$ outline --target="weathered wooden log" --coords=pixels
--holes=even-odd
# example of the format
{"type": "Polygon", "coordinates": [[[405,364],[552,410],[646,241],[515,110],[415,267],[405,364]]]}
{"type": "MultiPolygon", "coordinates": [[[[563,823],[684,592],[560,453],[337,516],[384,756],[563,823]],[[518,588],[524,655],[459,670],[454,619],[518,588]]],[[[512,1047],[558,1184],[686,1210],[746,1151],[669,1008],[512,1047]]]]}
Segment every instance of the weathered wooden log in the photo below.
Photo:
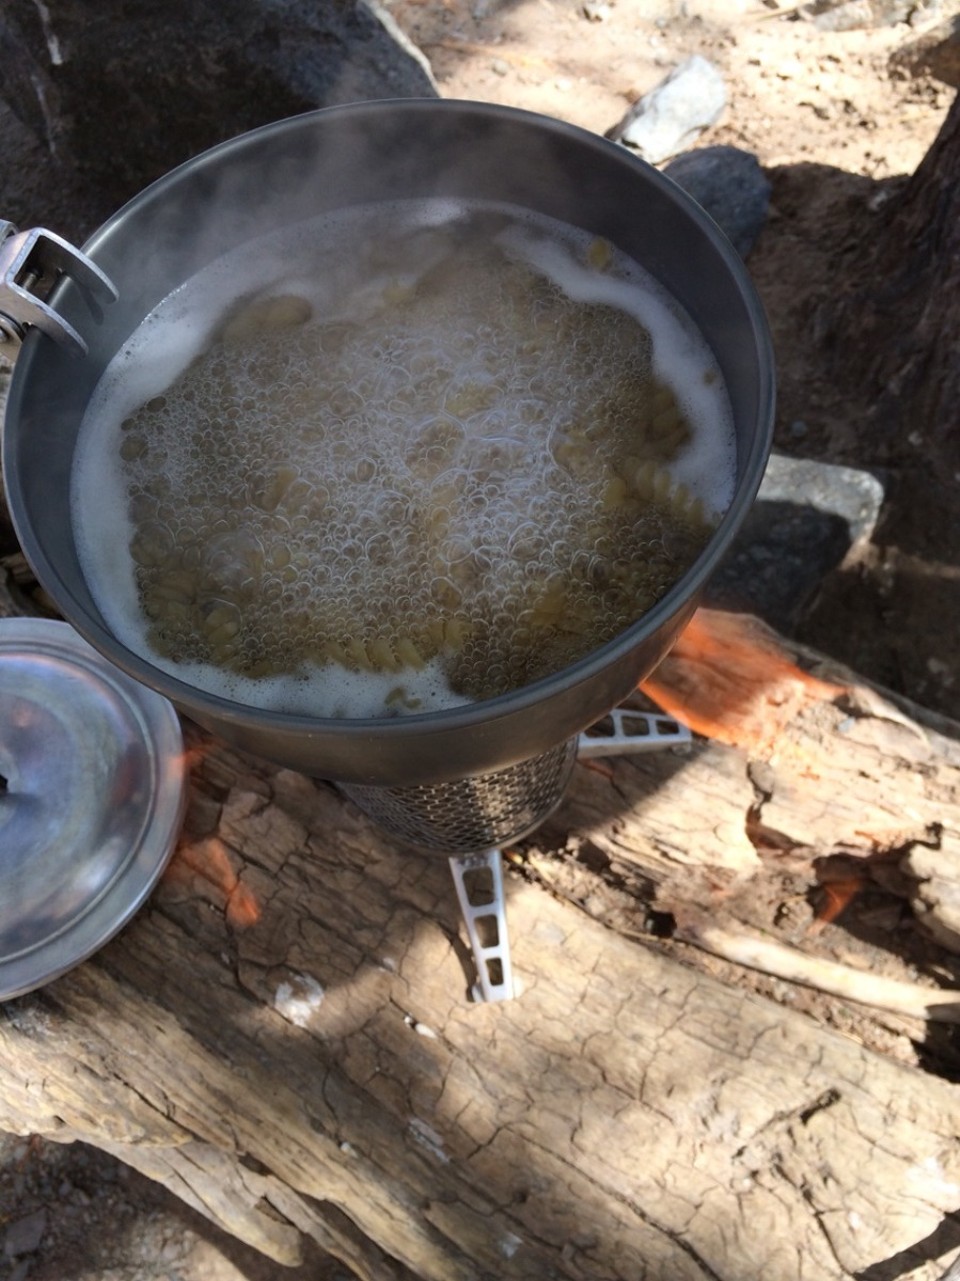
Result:
{"type": "Polygon", "coordinates": [[[787,849],[796,862],[838,843],[872,852],[876,840],[929,840],[933,824],[956,825],[956,746],[868,693],[808,700],[783,729],[779,756],[755,761],[744,748],[698,740],[688,754],[614,759],[605,772],[579,765],[566,805],[514,860],[507,901],[519,999],[495,1006],[469,1002],[472,971],[445,862],[396,847],[330,786],[238,756],[187,725],[192,793],[182,841],[161,884],[136,920],[96,956],[43,990],[0,1006],[0,1127],[99,1145],[163,1183],[222,1226],[276,1259],[293,1263],[307,1234],[369,1281],[511,1278],[823,1281],[901,1276],[933,1281],[957,1243],[943,1221],[960,1208],[959,1087],[891,1060],[795,1011],[683,964],[682,944],[658,942],[644,928],[651,903],[681,916],[683,882],[695,913],[737,902],[787,849]]]}
{"type": "Polygon", "coordinates": [[[851,670],[779,637],[757,620],[700,611],[709,626],[705,642],[682,639],[647,687],[674,711],[684,702],[702,728],[727,742],[701,741],[680,765],[668,754],[621,761],[611,770],[583,779],[559,817],[567,833],[589,832],[589,840],[611,860],[612,879],[638,870],[656,886],[658,903],[668,909],[671,901],[719,908],[717,886],[726,900],[763,865],[764,855],[780,866],[818,869],[827,883],[840,872],[893,884],[909,899],[922,924],[946,947],[960,952],[960,728],[957,723],[866,685],[851,670]],[[628,818],[621,824],[601,821],[612,790],[624,798],[628,818]],[[698,712],[713,698],[708,715],[698,712]]]}

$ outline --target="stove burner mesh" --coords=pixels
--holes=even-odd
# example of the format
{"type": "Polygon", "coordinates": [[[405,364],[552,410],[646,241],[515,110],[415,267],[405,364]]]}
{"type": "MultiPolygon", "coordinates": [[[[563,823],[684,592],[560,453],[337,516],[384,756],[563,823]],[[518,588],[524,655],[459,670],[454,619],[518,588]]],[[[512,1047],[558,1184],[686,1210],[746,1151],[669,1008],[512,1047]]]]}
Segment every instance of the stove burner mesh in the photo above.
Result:
{"type": "Polygon", "coordinates": [[[442,783],[395,787],[339,784],[340,790],[389,834],[423,848],[447,855],[472,853],[517,840],[541,824],[561,800],[577,756],[578,741],[576,737],[543,754],[493,772],[442,783]]]}

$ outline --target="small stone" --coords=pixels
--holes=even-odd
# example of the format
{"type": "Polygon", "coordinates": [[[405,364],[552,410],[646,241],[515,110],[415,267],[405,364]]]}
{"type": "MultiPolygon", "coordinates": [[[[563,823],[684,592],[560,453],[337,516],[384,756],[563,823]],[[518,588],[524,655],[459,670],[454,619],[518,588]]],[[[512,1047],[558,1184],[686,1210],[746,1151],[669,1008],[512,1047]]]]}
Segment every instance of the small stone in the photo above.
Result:
{"type": "Polygon", "coordinates": [[[41,1243],[47,1227],[47,1210],[42,1208],[37,1211],[8,1223],[4,1236],[3,1244],[4,1252],[9,1259],[35,1252],[41,1243]]]}
{"type": "Polygon", "coordinates": [[[789,432],[792,438],[799,439],[805,438],[808,433],[808,425],[802,420],[796,420],[790,424],[789,432]]]}
{"type": "Polygon", "coordinates": [[[503,59],[497,58],[492,61],[491,66],[491,70],[496,74],[500,76],[504,76],[508,74],[509,70],[509,64],[503,59]]]}
{"type": "Polygon", "coordinates": [[[833,4],[828,1],[825,5],[814,5],[813,25],[819,30],[825,32],[841,32],[862,29],[870,29],[896,25],[907,20],[910,14],[916,7],[915,0],[847,0],[843,3],[833,4]]]}
{"type": "Polygon", "coordinates": [[[839,567],[853,546],[868,541],[875,528],[884,499],[884,482],[872,472],[786,456],[773,452],[758,497],[741,530],[706,589],[706,604],[719,608],[748,610],[782,631],[792,631],[827,576],[839,567]]]}
{"type": "Polygon", "coordinates": [[[771,187],[756,158],[752,153],[730,146],[713,146],[687,152],[677,157],[664,167],[664,172],[690,195],[718,224],[743,258],[748,255],[767,220],[771,187]]]}
{"type": "Polygon", "coordinates": [[[636,151],[650,163],[659,163],[689,147],[704,129],[717,121],[726,103],[726,91],[722,75],[711,62],[699,55],[694,55],[680,64],[660,83],[636,102],[619,123],[606,132],[606,136],[636,151]]]}
{"type": "Polygon", "coordinates": [[[610,5],[599,0],[587,0],[582,9],[583,14],[586,19],[590,21],[599,22],[607,21],[612,15],[612,10],[610,5]]]}
{"type": "Polygon", "coordinates": [[[569,92],[573,86],[573,81],[566,77],[559,77],[554,83],[557,90],[561,92],[569,92]]]}
{"type": "MultiPolygon", "coordinates": [[[[945,85],[955,87],[960,85],[960,26],[954,18],[948,18],[897,50],[891,57],[890,66],[903,76],[921,79],[931,76],[945,85]]],[[[911,14],[910,23],[912,27],[914,16],[922,13],[924,6],[918,5],[911,14]]]]}

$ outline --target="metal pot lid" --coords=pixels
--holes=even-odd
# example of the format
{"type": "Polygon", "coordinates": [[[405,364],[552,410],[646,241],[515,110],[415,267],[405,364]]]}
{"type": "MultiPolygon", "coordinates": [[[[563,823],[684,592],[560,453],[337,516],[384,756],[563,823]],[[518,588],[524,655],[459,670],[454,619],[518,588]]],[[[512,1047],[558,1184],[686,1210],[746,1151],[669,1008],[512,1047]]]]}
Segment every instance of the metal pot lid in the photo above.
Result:
{"type": "Polygon", "coordinates": [[[172,704],[110,665],[66,623],[30,618],[0,620],[0,784],[0,1000],[21,995],[66,972],[105,944],[143,905],[173,851],[185,807],[185,765],[180,725],[172,704]]]}

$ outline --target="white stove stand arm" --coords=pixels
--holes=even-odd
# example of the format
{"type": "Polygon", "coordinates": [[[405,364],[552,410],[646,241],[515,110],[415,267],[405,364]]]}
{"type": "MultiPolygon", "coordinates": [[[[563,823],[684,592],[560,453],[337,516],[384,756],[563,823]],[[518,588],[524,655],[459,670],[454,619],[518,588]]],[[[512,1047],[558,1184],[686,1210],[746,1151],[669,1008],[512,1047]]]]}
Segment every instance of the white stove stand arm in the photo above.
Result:
{"type": "Polygon", "coordinates": [[[501,853],[497,847],[478,854],[451,856],[449,861],[461,909],[478,973],[478,982],[473,991],[474,1000],[489,1002],[513,999],[514,988],[506,920],[501,853]]]}
{"type": "MultiPolygon", "coordinates": [[[[491,1002],[512,999],[515,995],[505,908],[501,852],[497,847],[480,853],[449,857],[449,861],[478,976],[472,995],[475,1001],[491,1002]]],[[[652,751],[685,746],[692,742],[689,728],[669,716],[618,708],[578,737],[578,758],[583,759],[652,751]]]]}

